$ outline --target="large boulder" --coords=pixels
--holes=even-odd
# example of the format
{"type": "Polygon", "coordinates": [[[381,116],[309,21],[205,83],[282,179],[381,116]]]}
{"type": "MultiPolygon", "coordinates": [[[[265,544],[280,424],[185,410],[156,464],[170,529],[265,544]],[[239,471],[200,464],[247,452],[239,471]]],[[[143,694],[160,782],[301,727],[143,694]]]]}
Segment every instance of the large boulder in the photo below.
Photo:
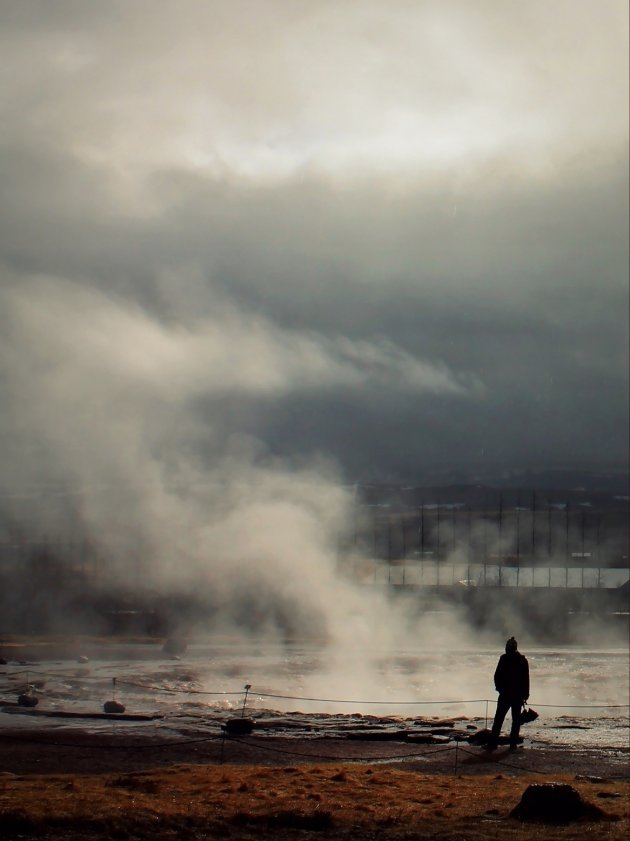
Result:
{"type": "Polygon", "coordinates": [[[511,812],[511,816],[521,821],[549,823],[554,824],[565,824],[579,820],[600,820],[605,816],[601,809],[584,801],[579,792],[569,784],[553,783],[532,784],[525,790],[519,803],[511,812]]]}

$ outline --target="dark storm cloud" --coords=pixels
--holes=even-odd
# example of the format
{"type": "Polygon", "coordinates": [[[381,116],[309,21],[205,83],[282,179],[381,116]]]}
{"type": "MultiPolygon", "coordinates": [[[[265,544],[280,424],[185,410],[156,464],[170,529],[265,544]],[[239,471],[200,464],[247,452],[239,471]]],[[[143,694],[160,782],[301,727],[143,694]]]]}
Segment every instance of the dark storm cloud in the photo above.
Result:
{"type": "MultiPolygon", "coordinates": [[[[554,6],[549,20],[546,3],[495,15],[496,6],[480,5],[481,20],[471,20],[465,4],[396,5],[385,28],[377,3],[359,14],[352,4],[265,4],[265,15],[254,21],[217,3],[156,15],[140,3],[91,8],[81,4],[6,4],[5,16],[0,250],[6,316],[20,320],[4,332],[4,377],[17,412],[2,426],[9,442],[29,415],[63,411],[54,390],[43,389],[35,347],[65,366],[66,406],[97,376],[110,402],[135,389],[131,415],[136,421],[171,402],[182,407],[168,432],[178,429],[200,456],[212,457],[234,431],[255,435],[273,452],[299,458],[311,452],[333,455],[350,477],[421,479],[425,465],[522,467],[627,463],[627,183],[624,85],[619,75],[625,52],[616,27],[625,13],[613,2],[601,19],[596,4],[554,6]],[[65,323],[81,365],[61,348],[65,323]],[[110,329],[115,352],[111,365],[100,358],[110,329]],[[420,74],[415,68],[414,38],[425,47],[420,74]]],[[[42,423],[31,416],[33,437],[41,436],[42,423]]]]}

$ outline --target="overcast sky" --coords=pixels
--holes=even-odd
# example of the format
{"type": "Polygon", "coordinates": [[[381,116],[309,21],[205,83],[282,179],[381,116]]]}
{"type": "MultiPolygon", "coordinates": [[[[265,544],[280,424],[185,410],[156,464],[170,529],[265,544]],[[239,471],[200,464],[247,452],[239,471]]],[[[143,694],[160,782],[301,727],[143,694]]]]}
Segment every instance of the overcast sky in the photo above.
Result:
{"type": "Polygon", "coordinates": [[[0,360],[4,408],[0,429],[11,482],[61,480],[65,471],[114,480],[119,439],[127,462],[141,445],[165,459],[185,451],[202,465],[237,446],[300,464],[314,457],[336,463],[345,479],[420,481],[429,466],[467,471],[532,467],[626,467],[628,443],[628,13],[626,0],[245,0],[192,2],[3,0],[0,6],[0,360]]]}

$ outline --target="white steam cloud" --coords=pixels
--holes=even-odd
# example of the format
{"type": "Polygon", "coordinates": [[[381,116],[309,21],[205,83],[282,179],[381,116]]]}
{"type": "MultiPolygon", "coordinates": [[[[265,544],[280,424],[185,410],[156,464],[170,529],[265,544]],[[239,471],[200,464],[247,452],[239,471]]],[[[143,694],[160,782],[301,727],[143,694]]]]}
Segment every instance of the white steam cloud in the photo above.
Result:
{"type": "MultiPolygon", "coordinates": [[[[325,638],[370,641],[383,637],[383,626],[394,632],[390,615],[384,625],[373,620],[385,609],[377,595],[370,595],[339,579],[336,569],[339,539],[352,521],[352,500],[334,466],[321,457],[296,465],[271,458],[260,443],[225,427],[220,403],[227,395],[265,396],[370,383],[400,383],[419,392],[475,393],[447,369],[418,360],[388,342],[351,341],[283,329],[222,299],[210,315],[169,324],[136,306],[68,280],[38,277],[6,285],[0,296],[4,322],[0,374],[12,408],[2,421],[1,434],[8,454],[3,477],[5,495],[56,488],[70,499],[75,520],[98,548],[109,577],[122,583],[160,592],[195,591],[209,599],[216,616],[234,625],[307,631],[325,638]]],[[[32,527],[69,539],[70,525],[61,513],[47,518],[41,501],[34,505],[32,527]]]]}
{"type": "MultiPolygon", "coordinates": [[[[383,589],[355,574],[362,558],[349,556],[339,565],[339,544],[361,519],[335,465],[323,458],[305,458],[298,464],[271,457],[262,443],[226,426],[221,404],[227,395],[265,396],[327,388],[352,388],[355,384],[399,381],[421,393],[447,392],[472,398],[480,388],[445,369],[417,360],[390,343],[356,342],[283,329],[222,299],[209,317],[160,320],[136,305],[67,280],[39,277],[5,285],[0,295],[3,326],[0,348],[0,376],[10,410],[3,415],[0,432],[6,454],[1,487],[7,507],[20,497],[24,531],[67,541],[88,538],[100,558],[99,574],[109,584],[174,600],[194,594],[203,610],[184,615],[189,628],[319,640],[328,644],[318,670],[304,677],[300,688],[308,697],[387,698],[390,677],[401,664],[387,661],[393,651],[469,648],[472,634],[456,611],[421,613],[413,592],[391,602],[383,589]]],[[[473,543],[487,542],[489,553],[509,551],[514,536],[477,521],[465,540],[452,547],[446,565],[465,565],[473,543]]],[[[414,691],[453,697],[483,696],[489,675],[480,675],[473,686],[463,686],[460,673],[441,679],[439,690],[429,673],[414,691]]],[[[509,605],[493,606],[497,627],[474,638],[496,641],[496,633],[510,624],[519,635],[526,630],[526,618],[511,616],[509,605]]]]}
{"type": "MultiPolygon", "coordinates": [[[[179,406],[195,396],[228,393],[243,393],[261,396],[313,389],[361,386],[369,382],[397,384],[418,392],[463,394],[481,389],[477,381],[464,382],[444,366],[419,360],[387,340],[357,341],[344,337],[332,338],[313,332],[303,333],[276,326],[263,316],[241,311],[225,300],[216,301],[213,314],[182,324],[162,324],[140,308],[63,279],[39,278],[28,279],[3,292],[3,306],[10,336],[3,342],[12,366],[6,370],[25,390],[41,370],[42,359],[46,359],[46,380],[54,384],[55,393],[68,399],[81,395],[81,403],[87,390],[91,398],[110,399],[124,394],[131,402],[173,401],[179,406]]],[[[37,403],[55,399],[49,388],[37,403]]]]}

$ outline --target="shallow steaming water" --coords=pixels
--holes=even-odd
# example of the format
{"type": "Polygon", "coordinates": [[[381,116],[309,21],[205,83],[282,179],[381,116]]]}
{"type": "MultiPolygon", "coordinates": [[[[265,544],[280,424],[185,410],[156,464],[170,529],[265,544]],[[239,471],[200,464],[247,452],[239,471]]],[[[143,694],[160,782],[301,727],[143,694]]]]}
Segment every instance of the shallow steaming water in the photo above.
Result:
{"type": "MultiPolygon", "coordinates": [[[[203,726],[219,728],[222,721],[243,713],[274,725],[277,734],[310,738],[322,734],[334,736],[351,728],[369,725],[400,727],[401,721],[420,719],[466,719],[480,728],[491,722],[496,700],[492,677],[500,650],[428,650],[419,644],[396,652],[347,648],[337,653],[313,644],[240,641],[224,638],[190,645],[180,659],[165,655],[158,645],[109,645],[99,652],[107,657],[80,664],[75,661],[11,663],[0,671],[0,701],[14,703],[18,692],[30,683],[39,697],[38,711],[100,713],[104,702],[115,696],[130,714],[159,715],[160,733],[173,729],[180,733],[203,726]]],[[[530,663],[531,685],[530,703],[541,716],[521,729],[526,741],[589,747],[628,747],[629,656],[626,648],[594,650],[558,646],[525,651],[530,663]]],[[[88,729],[98,733],[112,727],[111,721],[41,717],[28,719],[28,726],[88,729]]],[[[5,706],[0,715],[1,727],[24,727],[26,719],[5,706]]],[[[130,730],[138,731],[158,725],[157,721],[124,723],[130,730]]]]}

